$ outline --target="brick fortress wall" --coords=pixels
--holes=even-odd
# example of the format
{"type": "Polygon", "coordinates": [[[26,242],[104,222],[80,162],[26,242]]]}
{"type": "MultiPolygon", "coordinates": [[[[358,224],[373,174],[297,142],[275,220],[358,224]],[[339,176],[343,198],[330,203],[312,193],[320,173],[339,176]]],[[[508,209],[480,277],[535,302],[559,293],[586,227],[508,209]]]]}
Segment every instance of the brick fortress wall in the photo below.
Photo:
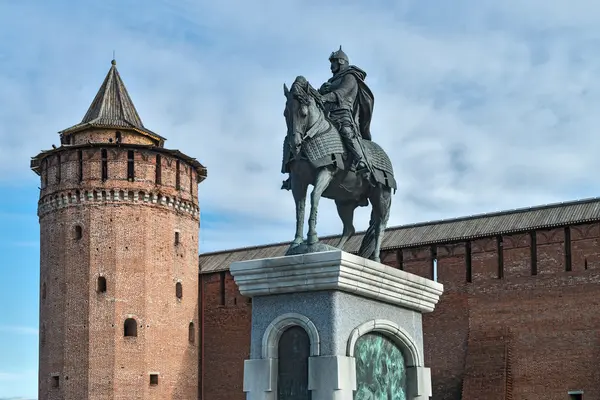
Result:
{"type": "MultiPolygon", "coordinates": [[[[383,263],[431,279],[434,275],[434,259],[436,279],[445,285],[445,291],[435,311],[423,316],[426,365],[432,368],[433,398],[438,400],[565,399],[569,390],[584,390],[586,398],[600,398],[600,371],[596,368],[600,360],[600,223],[581,225],[473,240],[467,243],[452,243],[416,248],[386,251],[382,256],[383,263]]],[[[249,355],[251,304],[238,293],[236,284],[228,272],[201,275],[205,296],[202,306],[203,310],[204,353],[202,377],[204,399],[245,399],[241,389],[243,362],[249,355]]]]}
{"type": "MultiPolygon", "coordinates": [[[[165,153],[160,149],[140,146],[139,135],[123,135],[122,140],[133,139],[126,143],[81,144],[61,147],[52,151],[41,161],[40,170],[42,184],[38,211],[41,237],[40,344],[39,399],[143,399],[196,398],[198,390],[199,327],[197,259],[199,220],[197,175],[195,170],[183,160],[165,153]],[[133,318],[137,336],[124,337],[125,321],[133,318]],[[158,374],[158,385],[150,384],[150,374],[158,374]]],[[[115,130],[94,130],[86,136],[115,138],[115,130]]]]}

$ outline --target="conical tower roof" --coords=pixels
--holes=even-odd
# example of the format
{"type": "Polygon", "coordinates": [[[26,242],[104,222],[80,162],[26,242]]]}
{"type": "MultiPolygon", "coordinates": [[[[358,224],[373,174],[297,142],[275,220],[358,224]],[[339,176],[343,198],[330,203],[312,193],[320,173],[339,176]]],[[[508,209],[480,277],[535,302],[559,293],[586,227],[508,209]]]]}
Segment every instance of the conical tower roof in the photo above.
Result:
{"type": "Polygon", "coordinates": [[[93,101],[81,122],[60,132],[62,135],[68,135],[91,127],[131,129],[145,135],[150,136],[162,143],[166,139],[159,135],[145,128],[124,84],[116,67],[116,61],[112,59],[110,69],[93,101]]]}

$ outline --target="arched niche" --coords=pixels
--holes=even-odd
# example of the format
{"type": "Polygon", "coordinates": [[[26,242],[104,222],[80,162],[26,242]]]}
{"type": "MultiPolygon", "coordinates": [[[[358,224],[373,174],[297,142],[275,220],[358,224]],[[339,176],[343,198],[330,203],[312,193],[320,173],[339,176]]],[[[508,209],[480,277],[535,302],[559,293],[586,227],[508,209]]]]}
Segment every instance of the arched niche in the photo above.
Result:
{"type": "Polygon", "coordinates": [[[308,336],[310,341],[310,356],[320,356],[320,341],[318,332],[313,322],[305,316],[297,313],[287,313],[278,317],[269,324],[263,336],[262,345],[262,358],[265,359],[271,358],[278,359],[279,343],[282,334],[289,328],[298,326],[304,329],[308,336]]]}
{"type": "Polygon", "coordinates": [[[366,322],[353,330],[350,335],[347,346],[347,356],[354,357],[356,342],[361,336],[371,332],[376,332],[382,334],[387,337],[395,343],[403,353],[407,368],[408,367],[424,366],[424,361],[423,356],[419,350],[414,339],[406,330],[395,323],[387,320],[378,319],[366,322]]]}

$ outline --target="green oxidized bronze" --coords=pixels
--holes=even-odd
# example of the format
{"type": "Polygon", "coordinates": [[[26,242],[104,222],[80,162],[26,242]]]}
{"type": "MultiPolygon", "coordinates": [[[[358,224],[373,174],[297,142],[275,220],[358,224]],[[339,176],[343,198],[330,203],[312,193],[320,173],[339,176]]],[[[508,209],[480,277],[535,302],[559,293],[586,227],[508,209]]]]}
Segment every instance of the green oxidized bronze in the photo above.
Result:
{"type": "Polygon", "coordinates": [[[360,337],[357,341],[355,347],[357,389],[354,395],[354,400],[406,400],[406,367],[403,354],[393,341],[380,334],[374,333],[369,333],[360,337]]]}

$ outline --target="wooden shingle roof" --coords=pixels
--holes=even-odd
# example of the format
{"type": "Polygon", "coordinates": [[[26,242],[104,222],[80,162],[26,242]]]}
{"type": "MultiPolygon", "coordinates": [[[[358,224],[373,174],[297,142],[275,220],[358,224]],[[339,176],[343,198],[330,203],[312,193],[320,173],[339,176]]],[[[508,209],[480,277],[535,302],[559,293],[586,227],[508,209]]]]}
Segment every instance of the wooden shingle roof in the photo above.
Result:
{"type": "Polygon", "coordinates": [[[58,133],[64,135],[68,135],[91,127],[132,129],[140,133],[151,137],[162,144],[166,139],[159,135],[145,128],[139,115],[131,99],[116,67],[116,62],[112,59],[111,67],[93,101],[81,122],[58,133]]]}
{"type": "MultiPolygon", "coordinates": [[[[457,218],[391,227],[386,230],[382,250],[387,250],[453,242],[492,236],[500,234],[508,234],[592,222],[600,221],[600,197],[582,200],[551,204],[527,208],[516,209],[457,218]]],[[[206,253],[199,255],[199,265],[201,273],[210,273],[228,270],[231,263],[237,261],[283,256],[289,245],[290,241],[265,245],[206,253]]],[[[347,244],[346,250],[350,252],[357,252],[364,232],[359,232],[347,244]]],[[[323,242],[334,245],[339,235],[320,238],[323,242]]]]}

